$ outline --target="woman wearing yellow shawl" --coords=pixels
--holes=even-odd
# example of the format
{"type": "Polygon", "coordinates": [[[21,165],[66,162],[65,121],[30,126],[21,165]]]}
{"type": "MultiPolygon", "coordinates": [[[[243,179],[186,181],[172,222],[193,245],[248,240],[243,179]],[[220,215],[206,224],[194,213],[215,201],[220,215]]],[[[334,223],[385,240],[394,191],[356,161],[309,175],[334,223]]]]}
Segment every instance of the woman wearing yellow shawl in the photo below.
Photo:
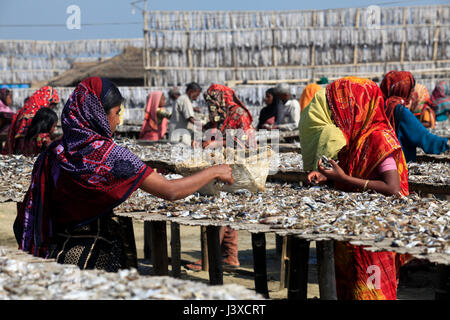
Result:
{"type": "MultiPolygon", "coordinates": [[[[384,111],[384,102],[382,94],[378,86],[370,80],[353,77],[347,77],[338,80],[316,93],[311,102],[302,113],[299,127],[304,169],[313,171],[308,176],[309,182],[315,180],[319,182],[333,180],[338,188],[351,191],[371,189],[387,195],[399,194],[408,195],[407,167],[401,147],[389,122],[384,111]],[[339,160],[339,165],[333,160],[329,160],[333,168],[325,169],[321,164],[320,158],[322,155],[339,160]]],[[[397,290],[398,268],[403,262],[404,257],[392,252],[368,252],[361,246],[354,246],[346,242],[335,242],[335,260],[336,286],[338,299],[354,299],[361,300],[396,299],[397,290]],[[379,286],[375,287],[367,283],[370,275],[368,267],[378,267],[380,277],[379,286]]]]}

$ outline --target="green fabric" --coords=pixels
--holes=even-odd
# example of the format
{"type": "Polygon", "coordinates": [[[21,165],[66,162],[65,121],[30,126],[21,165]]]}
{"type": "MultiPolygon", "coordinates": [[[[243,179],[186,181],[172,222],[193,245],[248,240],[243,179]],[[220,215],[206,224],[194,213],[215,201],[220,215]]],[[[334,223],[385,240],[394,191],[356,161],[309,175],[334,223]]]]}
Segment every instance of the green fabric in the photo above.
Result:
{"type": "Polygon", "coordinates": [[[317,170],[318,162],[319,158],[323,155],[337,160],[337,154],[347,143],[344,135],[340,129],[336,126],[331,118],[331,111],[328,106],[325,91],[325,87],[317,92],[311,102],[302,112],[299,127],[301,150],[303,161],[303,168],[308,171],[317,170]]]}

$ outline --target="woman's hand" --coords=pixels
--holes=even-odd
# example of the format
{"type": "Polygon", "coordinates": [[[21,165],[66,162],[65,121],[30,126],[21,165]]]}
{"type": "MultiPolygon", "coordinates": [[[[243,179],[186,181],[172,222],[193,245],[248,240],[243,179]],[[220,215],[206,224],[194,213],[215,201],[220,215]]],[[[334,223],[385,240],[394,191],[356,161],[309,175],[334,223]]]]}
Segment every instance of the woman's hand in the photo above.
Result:
{"type": "Polygon", "coordinates": [[[327,181],[327,177],[322,174],[319,172],[315,171],[311,171],[308,175],[307,178],[307,182],[310,184],[318,184],[323,183],[327,181]]]}
{"type": "Polygon", "coordinates": [[[334,181],[337,182],[343,181],[347,176],[340,166],[332,159],[329,160],[329,162],[332,166],[332,169],[326,169],[326,168],[322,166],[322,161],[320,158],[318,164],[318,169],[320,173],[324,175],[326,178],[334,181]]]}
{"type": "Polygon", "coordinates": [[[232,175],[232,171],[231,167],[227,164],[221,164],[223,165],[218,165],[211,167],[214,171],[217,179],[225,183],[230,184],[230,185],[234,183],[234,180],[232,175]]]}

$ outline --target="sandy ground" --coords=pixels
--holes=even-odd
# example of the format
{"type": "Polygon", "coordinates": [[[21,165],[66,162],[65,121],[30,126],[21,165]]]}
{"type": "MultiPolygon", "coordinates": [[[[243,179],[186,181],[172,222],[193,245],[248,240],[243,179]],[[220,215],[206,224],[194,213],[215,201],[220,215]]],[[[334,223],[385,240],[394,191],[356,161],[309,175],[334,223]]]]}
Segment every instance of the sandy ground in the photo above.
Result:
{"type": "MultiPolygon", "coordinates": [[[[402,270],[398,292],[398,299],[412,299],[425,300],[434,299],[435,265],[428,264],[424,266],[402,270]]],[[[200,258],[200,227],[180,226],[181,240],[181,251],[182,267],[181,278],[208,283],[209,276],[207,271],[192,271],[185,268],[185,262],[191,263],[200,258]]],[[[239,284],[250,289],[254,289],[253,270],[253,259],[250,233],[245,231],[239,231],[239,257],[241,266],[236,272],[224,272],[223,284],[234,283],[239,284]]],[[[280,269],[281,263],[280,256],[276,254],[275,234],[266,234],[268,283],[270,299],[287,299],[287,288],[280,289],[280,269]]],[[[16,242],[13,234],[12,227],[16,214],[16,203],[2,203],[0,207],[0,246],[7,246],[16,247],[16,242]]],[[[152,275],[151,260],[144,260],[143,249],[143,223],[134,221],[134,228],[139,264],[139,272],[143,275],[152,275]]],[[[308,299],[318,298],[319,294],[315,248],[315,243],[311,242],[308,281],[308,299]]],[[[167,228],[169,258],[170,256],[170,226],[168,223],[167,228]]]]}

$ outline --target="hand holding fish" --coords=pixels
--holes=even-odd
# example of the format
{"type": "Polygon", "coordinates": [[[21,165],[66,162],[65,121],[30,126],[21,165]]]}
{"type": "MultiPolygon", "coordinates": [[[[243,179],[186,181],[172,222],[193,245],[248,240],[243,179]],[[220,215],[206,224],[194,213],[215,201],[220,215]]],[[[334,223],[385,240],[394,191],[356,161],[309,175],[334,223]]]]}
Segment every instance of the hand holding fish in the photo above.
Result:
{"type": "Polygon", "coordinates": [[[320,173],[326,177],[326,178],[337,182],[338,181],[343,181],[346,177],[347,176],[340,166],[332,159],[328,159],[328,164],[331,165],[331,168],[326,168],[322,163],[322,159],[319,159],[318,165],[318,169],[320,173]]]}

